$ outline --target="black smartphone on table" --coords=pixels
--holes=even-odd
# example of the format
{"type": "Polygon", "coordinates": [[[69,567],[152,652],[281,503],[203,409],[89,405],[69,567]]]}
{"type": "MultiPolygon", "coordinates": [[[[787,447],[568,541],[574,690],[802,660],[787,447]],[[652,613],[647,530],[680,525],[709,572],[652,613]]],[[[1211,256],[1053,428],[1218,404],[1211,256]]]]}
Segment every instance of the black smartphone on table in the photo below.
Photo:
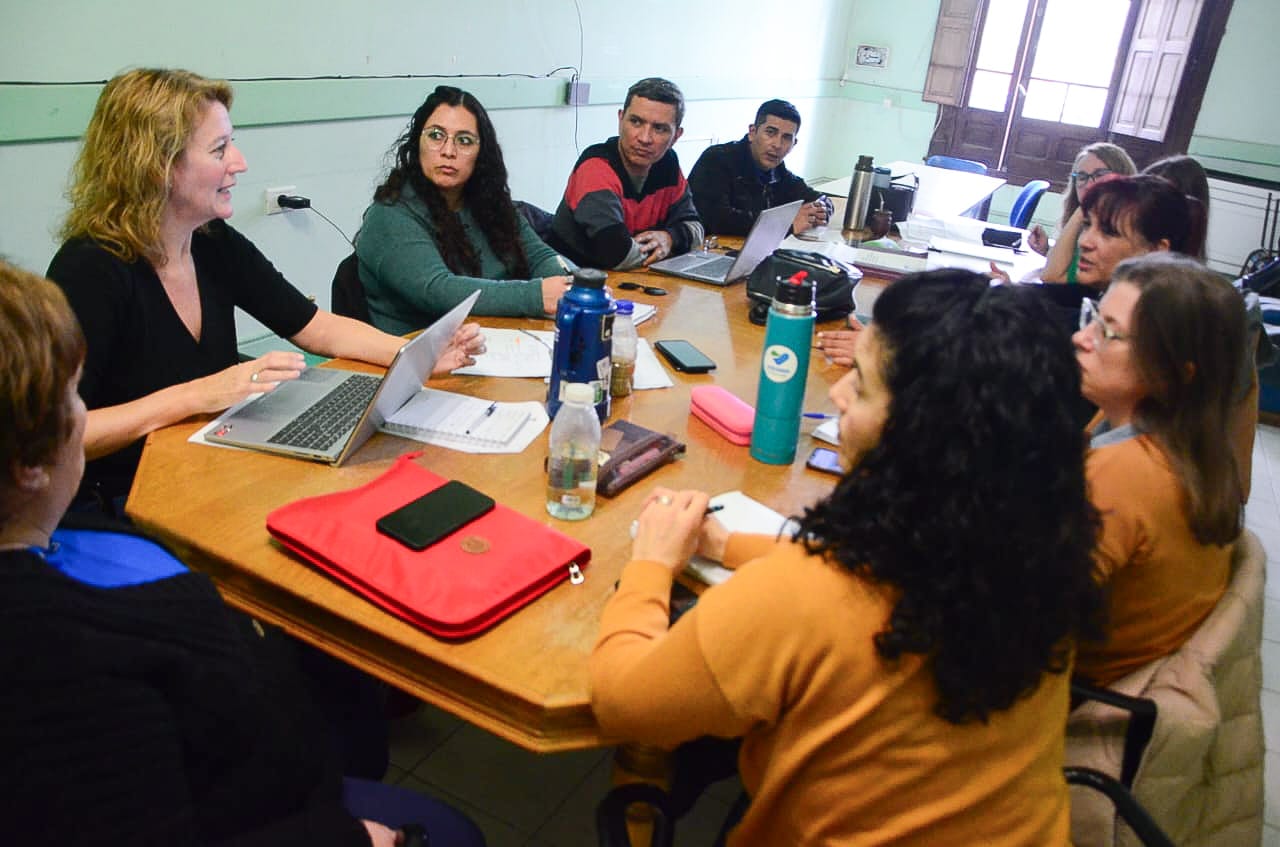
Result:
{"type": "Polygon", "coordinates": [[[705,373],[715,369],[715,362],[708,357],[689,342],[682,340],[660,340],[655,343],[655,348],[679,371],[687,373],[705,373]]]}
{"type": "Polygon", "coordinates": [[[806,467],[839,476],[844,474],[839,455],[836,451],[822,447],[815,447],[806,461],[806,467]]]}
{"type": "Polygon", "coordinates": [[[444,485],[379,518],[376,523],[377,530],[416,551],[420,551],[492,510],[496,504],[492,498],[461,482],[449,481],[444,485]]]}

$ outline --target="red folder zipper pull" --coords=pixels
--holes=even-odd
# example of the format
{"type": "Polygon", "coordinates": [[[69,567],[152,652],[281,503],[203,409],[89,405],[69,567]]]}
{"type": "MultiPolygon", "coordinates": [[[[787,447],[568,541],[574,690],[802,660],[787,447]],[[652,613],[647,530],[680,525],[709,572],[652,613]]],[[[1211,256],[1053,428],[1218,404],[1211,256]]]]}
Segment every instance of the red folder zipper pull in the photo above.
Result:
{"type": "Polygon", "coordinates": [[[585,577],[577,562],[569,564],[569,575],[570,583],[574,585],[580,585],[585,581],[585,577]]]}

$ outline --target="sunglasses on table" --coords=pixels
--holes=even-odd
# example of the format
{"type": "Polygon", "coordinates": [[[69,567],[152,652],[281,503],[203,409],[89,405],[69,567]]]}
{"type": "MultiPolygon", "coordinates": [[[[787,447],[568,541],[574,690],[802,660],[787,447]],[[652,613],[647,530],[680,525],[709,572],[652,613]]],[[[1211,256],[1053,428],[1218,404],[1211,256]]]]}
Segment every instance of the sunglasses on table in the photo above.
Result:
{"type": "Polygon", "coordinates": [[[653,296],[666,296],[669,292],[661,287],[645,285],[639,283],[627,281],[618,283],[616,287],[621,290],[628,291],[641,291],[646,294],[653,296]]]}

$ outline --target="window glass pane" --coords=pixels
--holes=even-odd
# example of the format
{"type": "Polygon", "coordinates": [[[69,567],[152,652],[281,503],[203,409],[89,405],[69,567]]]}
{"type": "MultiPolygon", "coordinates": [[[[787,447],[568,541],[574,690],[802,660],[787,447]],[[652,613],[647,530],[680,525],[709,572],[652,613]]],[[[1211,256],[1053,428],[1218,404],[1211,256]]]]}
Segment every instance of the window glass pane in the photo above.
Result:
{"type": "Polygon", "coordinates": [[[1110,85],[1121,38],[1130,7],[1130,0],[1048,0],[1033,63],[1032,76],[1037,79],[1070,82],[1105,88],[1110,85]]]}
{"type": "Polygon", "coordinates": [[[1031,119],[1056,122],[1060,121],[1067,89],[1067,84],[1040,80],[1031,80],[1027,88],[1027,93],[1022,105],[1022,117],[1031,119]]]}
{"type": "Polygon", "coordinates": [[[1011,75],[1006,73],[996,73],[978,70],[974,73],[968,101],[968,107],[999,112],[1005,111],[1006,107],[1008,91],[1011,75]]]}
{"type": "Polygon", "coordinates": [[[1106,105],[1107,89],[1072,85],[1068,87],[1061,120],[1064,123],[1094,127],[1099,126],[1106,105]]]}
{"type": "Polygon", "coordinates": [[[1013,72],[1029,0],[990,0],[981,36],[976,68],[1005,73],[1013,72]]]}

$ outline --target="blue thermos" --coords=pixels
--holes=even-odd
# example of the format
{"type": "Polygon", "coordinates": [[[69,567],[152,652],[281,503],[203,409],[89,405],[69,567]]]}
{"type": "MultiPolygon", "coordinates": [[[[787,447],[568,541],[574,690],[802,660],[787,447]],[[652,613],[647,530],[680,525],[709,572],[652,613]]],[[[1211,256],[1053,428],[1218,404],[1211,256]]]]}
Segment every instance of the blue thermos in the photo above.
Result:
{"type": "Polygon", "coordinates": [[[815,318],[814,311],[814,286],[804,271],[799,271],[786,281],[779,281],[768,313],[750,450],[751,457],[766,464],[789,464],[794,460],[797,448],[815,318]]]}
{"type": "Polygon", "coordinates": [[[608,276],[601,270],[583,268],[574,271],[572,286],[559,302],[556,315],[552,365],[547,398],[547,412],[553,419],[561,406],[563,386],[575,383],[589,384],[594,392],[596,413],[602,422],[608,418],[611,406],[610,387],[613,321],[617,306],[603,287],[608,276]]]}

